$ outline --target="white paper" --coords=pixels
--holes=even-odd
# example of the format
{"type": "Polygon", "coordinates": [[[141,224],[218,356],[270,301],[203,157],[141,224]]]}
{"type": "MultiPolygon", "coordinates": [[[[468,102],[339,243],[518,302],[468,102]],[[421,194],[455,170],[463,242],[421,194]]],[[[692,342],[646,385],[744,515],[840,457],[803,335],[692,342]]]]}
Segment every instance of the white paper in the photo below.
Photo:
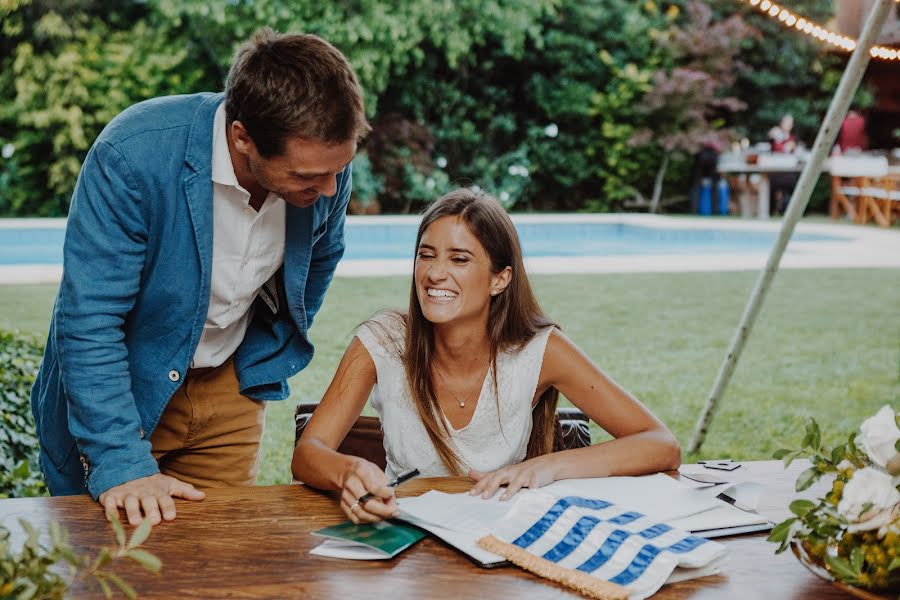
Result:
{"type": "Polygon", "coordinates": [[[388,554],[362,544],[349,542],[343,542],[335,540],[327,540],[310,551],[310,554],[325,557],[358,560],[382,560],[391,558],[388,554]]]}
{"type": "Polygon", "coordinates": [[[720,492],[734,499],[754,511],[758,509],[764,488],[760,483],[746,481],[734,484],[726,488],[720,492]]]}
{"type": "Polygon", "coordinates": [[[511,503],[499,501],[499,494],[490,499],[486,499],[466,493],[452,494],[432,490],[417,497],[402,498],[398,500],[402,515],[410,515],[421,521],[437,525],[453,531],[487,534],[495,523],[507,513],[511,503]]]}
{"type": "Polygon", "coordinates": [[[704,512],[723,504],[712,495],[703,493],[707,490],[693,488],[663,474],[655,474],[641,477],[617,477],[562,480],[540,489],[557,496],[571,495],[605,500],[637,511],[661,521],[669,521],[704,512]]]}
{"type": "Polygon", "coordinates": [[[720,559],[706,566],[697,568],[687,568],[677,567],[667,579],[665,584],[670,584],[697,578],[719,574],[721,571],[720,566],[724,559],[720,559]]]}
{"type": "Polygon", "coordinates": [[[490,552],[480,547],[476,541],[486,534],[479,535],[469,532],[456,531],[423,521],[419,521],[408,515],[404,515],[400,518],[424,529],[481,563],[487,565],[504,562],[505,558],[490,552]]]}
{"type": "Polygon", "coordinates": [[[677,519],[669,520],[669,524],[678,528],[696,533],[708,530],[737,527],[749,525],[762,524],[769,522],[766,518],[757,514],[741,510],[722,501],[717,501],[720,505],[707,511],[677,519]]]}
{"type": "Polygon", "coordinates": [[[490,499],[485,499],[465,493],[453,495],[433,490],[419,496],[399,499],[400,513],[399,518],[427,530],[475,559],[485,564],[503,562],[505,558],[482,549],[477,543],[478,539],[489,534],[492,528],[508,511],[511,504],[499,501],[499,494],[490,499]]]}
{"type": "MultiPolygon", "coordinates": [[[[427,530],[480,562],[487,564],[504,561],[502,557],[486,551],[477,545],[477,539],[492,532],[497,523],[507,514],[517,496],[533,493],[548,493],[557,497],[572,496],[600,499],[634,510],[683,530],[694,532],[767,523],[766,519],[756,514],[742,511],[714,497],[724,488],[695,489],[662,473],[640,477],[618,477],[562,480],[535,491],[522,490],[509,501],[499,501],[500,493],[487,500],[467,493],[450,494],[433,490],[419,496],[399,499],[400,513],[399,518],[427,530]]],[[[762,487],[757,484],[742,484],[726,489],[737,493],[740,501],[756,507],[762,487]]],[[[689,577],[705,576],[698,572],[689,577]]]]}

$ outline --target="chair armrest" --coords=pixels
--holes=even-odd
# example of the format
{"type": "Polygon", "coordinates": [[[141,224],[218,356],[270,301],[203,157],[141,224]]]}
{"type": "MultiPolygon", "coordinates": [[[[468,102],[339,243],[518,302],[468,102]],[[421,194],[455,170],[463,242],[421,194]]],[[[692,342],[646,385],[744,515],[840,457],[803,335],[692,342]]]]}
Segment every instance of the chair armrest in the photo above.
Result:
{"type": "Polygon", "coordinates": [[[557,407],[557,424],[558,430],[556,440],[554,444],[554,451],[566,450],[591,446],[590,420],[581,410],[575,407],[557,407]]]}
{"type": "MultiPolygon", "coordinates": [[[[386,466],[386,457],[384,449],[383,432],[379,418],[371,416],[360,416],[354,424],[337,450],[342,453],[361,457],[377,465],[383,470],[386,466]]],[[[317,405],[313,404],[298,404],[295,413],[295,446],[299,440],[309,421],[317,405]]]]}

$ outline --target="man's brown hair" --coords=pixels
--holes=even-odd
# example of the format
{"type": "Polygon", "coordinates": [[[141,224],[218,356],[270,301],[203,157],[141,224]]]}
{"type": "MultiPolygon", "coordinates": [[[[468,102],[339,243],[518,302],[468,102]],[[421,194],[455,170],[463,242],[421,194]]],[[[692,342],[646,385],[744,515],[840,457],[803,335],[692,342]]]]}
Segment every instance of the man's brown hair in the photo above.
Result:
{"type": "Polygon", "coordinates": [[[257,31],[237,52],[227,79],[225,95],[226,119],[229,124],[235,121],[242,123],[262,156],[269,157],[282,154],[287,137],[298,137],[334,144],[361,140],[370,130],[365,114],[361,88],[352,67],[340,51],[323,39],[310,34],[280,34],[266,27],[257,31]]]}

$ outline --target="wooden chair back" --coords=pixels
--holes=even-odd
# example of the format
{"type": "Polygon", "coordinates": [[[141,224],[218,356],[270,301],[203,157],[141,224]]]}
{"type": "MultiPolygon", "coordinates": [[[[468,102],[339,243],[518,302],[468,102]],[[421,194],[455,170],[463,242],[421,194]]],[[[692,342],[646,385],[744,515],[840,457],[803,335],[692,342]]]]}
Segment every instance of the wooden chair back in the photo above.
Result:
{"type": "MultiPolygon", "coordinates": [[[[338,448],[339,452],[364,458],[384,469],[386,465],[386,459],[383,442],[383,433],[380,420],[377,416],[360,416],[338,448]]],[[[557,432],[554,451],[591,446],[589,419],[580,409],[573,407],[557,407],[557,432]]],[[[295,413],[295,446],[308,424],[317,405],[310,403],[298,404],[295,413]]]]}

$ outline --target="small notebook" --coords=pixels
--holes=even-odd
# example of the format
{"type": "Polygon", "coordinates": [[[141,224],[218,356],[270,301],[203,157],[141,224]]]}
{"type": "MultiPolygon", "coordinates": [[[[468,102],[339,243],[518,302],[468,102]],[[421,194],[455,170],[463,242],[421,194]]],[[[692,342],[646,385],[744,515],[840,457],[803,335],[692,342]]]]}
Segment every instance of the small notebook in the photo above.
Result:
{"type": "Polygon", "coordinates": [[[359,525],[347,521],[340,524],[315,531],[312,533],[327,540],[311,550],[311,554],[319,556],[359,560],[371,560],[390,559],[426,536],[423,532],[413,527],[386,522],[359,525]]]}

